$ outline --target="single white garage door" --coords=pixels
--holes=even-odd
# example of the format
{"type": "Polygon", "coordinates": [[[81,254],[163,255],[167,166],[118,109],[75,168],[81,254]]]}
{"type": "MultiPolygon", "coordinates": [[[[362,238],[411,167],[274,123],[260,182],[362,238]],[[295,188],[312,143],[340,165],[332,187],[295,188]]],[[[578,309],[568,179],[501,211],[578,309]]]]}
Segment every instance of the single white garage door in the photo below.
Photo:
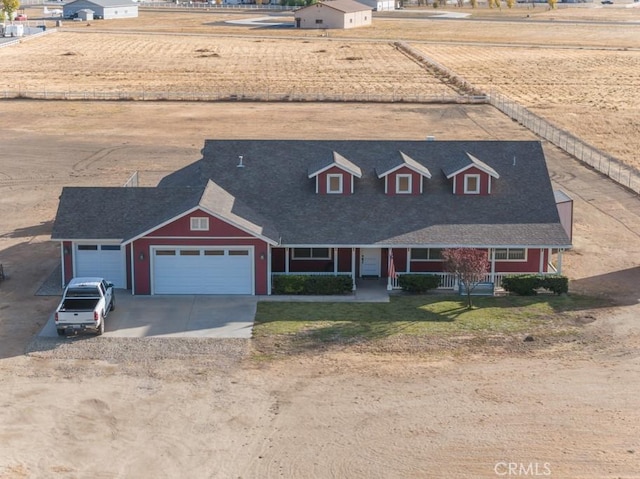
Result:
{"type": "Polygon", "coordinates": [[[101,277],[114,284],[115,288],[126,288],[126,276],[124,250],[120,245],[90,244],[81,244],[76,245],[75,266],[75,277],[101,277]]]}
{"type": "Polygon", "coordinates": [[[247,248],[214,247],[200,248],[161,247],[153,250],[153,294],[253,294],[253,258],[252,249],[247,248]]]}

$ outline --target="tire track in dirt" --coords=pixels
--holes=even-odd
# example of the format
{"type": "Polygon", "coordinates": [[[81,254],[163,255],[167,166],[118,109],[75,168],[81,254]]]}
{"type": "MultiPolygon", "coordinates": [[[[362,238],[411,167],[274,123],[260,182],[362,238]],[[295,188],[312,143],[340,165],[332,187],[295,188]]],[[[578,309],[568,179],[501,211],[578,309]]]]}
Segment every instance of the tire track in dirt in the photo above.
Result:
{"type": "Polygon", "coordinates": [[[92,154],[88,157],[81,160],[72,165],[72,170],[75,172],[81,172],[86,170],[95,163],[102,160],[106,158],[112,153],[116,151],[121,150],[126,148],[126,146],[122,145],[121,146],[109,147],[103,148],[92,154]]]}

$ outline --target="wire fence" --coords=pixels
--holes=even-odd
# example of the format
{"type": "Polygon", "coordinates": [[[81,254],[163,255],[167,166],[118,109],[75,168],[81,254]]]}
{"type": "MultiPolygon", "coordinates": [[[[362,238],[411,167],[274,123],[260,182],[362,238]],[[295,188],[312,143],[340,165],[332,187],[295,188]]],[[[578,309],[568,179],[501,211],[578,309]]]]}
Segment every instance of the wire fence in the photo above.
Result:
{"type": "Polygon", "coordinates": [[[331,93],[298,91],[294,88],[287,91],[272,91],[268,89],[263,91],[245,91],[241,88],[227,91],[201,92],[161,91],[137,90],[60,90],[43,88],[37,90],[20,88],[0,90],[0,99],[72,100],[93,101],[105,100],[122,101],[183,101],[204,102],[227,101],[272,102],[360,102],[383,103],[436,103],[449,104],[453,103],[466,104],[488,103],[488,97],[481,95],[459,95],[453,94],[449,91],[441,94],[413,94],[394,92],[385,93],[381,92],[341,92],[331,93]]]}
{"type": "Polygon", "coordinates": [[[568,132],[556,126],[505,96],[495,92],[488,95],[489,103],[497,108],[505,114],[539,136],[547,140],[582,162],[592,167],[618,183],[628,188],[636,193],[640,193],[640,171],[625,164],[620,160],[592,146],[568,132]]]}

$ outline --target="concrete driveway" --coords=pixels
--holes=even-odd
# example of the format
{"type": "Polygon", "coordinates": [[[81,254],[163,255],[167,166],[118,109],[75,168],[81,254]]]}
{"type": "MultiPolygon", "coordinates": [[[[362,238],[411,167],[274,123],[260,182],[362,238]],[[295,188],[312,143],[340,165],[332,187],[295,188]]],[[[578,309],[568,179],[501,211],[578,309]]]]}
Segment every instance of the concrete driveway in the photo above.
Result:
{"type": "MultiPolygon", "coordinates": [[[[116,293],[116,308],[108,316],[105,323],[105,337],[190,337],[213,338],[250,338],[256,311],[258,298],[254,296],[208,296],[196,295],[174,296],[133,296],[127,291],[119,289],[116,293]]],[[[52,315],[40,334],[39,337],[58,337],[52,315]]]]}

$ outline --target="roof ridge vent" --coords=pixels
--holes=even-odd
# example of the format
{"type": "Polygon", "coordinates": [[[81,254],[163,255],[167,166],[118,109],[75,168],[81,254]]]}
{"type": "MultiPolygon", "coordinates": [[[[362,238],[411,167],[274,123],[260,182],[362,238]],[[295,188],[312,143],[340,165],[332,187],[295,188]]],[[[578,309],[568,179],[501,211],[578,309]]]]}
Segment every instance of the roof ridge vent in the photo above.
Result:
{"type": "Polygon", "coordinates": [[[237,168],[243,168],[246,166],[243,163],[243,155],[239,155],[238,158],[239,158],[239,162],[237,166],[237,168]]]}

